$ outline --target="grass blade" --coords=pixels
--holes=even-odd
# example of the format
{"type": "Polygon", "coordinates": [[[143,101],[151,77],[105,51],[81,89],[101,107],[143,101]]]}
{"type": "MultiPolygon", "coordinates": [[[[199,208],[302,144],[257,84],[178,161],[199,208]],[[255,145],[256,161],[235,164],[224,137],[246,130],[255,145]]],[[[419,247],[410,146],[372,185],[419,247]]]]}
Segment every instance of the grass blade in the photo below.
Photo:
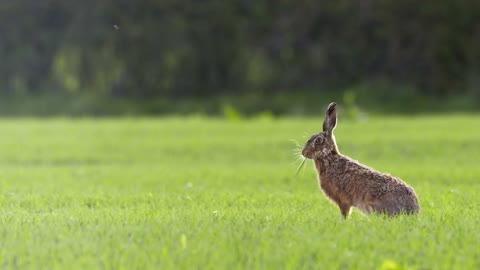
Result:
{"type": "Polygon", "coordinates": [[[305,163],[307,159],[305,158],[303,158],[302,162],[301,162],[296,171],[296,174],[295,175],[297,176],[300,170],[301,170],[305,163]]]}

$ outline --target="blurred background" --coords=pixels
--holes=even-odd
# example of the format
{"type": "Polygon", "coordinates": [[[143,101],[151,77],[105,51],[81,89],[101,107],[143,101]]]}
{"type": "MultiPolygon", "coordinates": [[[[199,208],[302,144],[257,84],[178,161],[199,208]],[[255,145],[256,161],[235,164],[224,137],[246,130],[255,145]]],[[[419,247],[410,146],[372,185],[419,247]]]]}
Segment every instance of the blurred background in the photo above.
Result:
{"type": "Polygon", "coordinates": [[[385,0],[340,0],[334,1],[298,0],[163,0],[116,1],[22,0],[13,1],[1,0],[0,5],[0,115],[152,115],[175,114],[235,115],[239,114],[306,115],[319,112],[333,99],[356,111],[406,113],[450,111],[478,111],[480,107],[480,0],[401,1],[385,0]]]}

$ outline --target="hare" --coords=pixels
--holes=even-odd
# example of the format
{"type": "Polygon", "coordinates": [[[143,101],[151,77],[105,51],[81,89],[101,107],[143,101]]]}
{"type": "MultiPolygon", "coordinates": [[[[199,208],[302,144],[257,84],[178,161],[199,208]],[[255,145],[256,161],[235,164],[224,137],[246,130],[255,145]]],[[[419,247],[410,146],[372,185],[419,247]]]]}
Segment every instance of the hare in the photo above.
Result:
{"type": "Polygon", "coordinates": [[[376,213],[382,213],[393,216],[403,213],[408,214],[412,214],[417,213],[420,209],[414,189],[399,179],[390,175],[382,173],[359,163],[346,156],[342,155],[338,150],[333,132],[336,126],[337,121],[336,114],[336,102],[331,102],[326,111],[323,126],[323,131],[312,136],[306,143],[301,153],[305,158],[312,159],[318,174],[319,184],[325,195],[339,207],[344,218],[348,217],[352,206],[357,208],[365,214],[376,213]]]}

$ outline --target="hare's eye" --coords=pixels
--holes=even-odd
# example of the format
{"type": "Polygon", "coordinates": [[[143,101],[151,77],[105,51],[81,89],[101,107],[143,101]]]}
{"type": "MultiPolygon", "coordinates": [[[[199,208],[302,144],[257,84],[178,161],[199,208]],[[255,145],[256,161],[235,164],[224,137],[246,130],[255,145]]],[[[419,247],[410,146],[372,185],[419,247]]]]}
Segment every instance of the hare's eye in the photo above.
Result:
{"type": "Polygon", "coordinates": [[[322,143],[322,139],[323,138],[319,137],[315,139],[315,144],[321,144],[322,143]]]}

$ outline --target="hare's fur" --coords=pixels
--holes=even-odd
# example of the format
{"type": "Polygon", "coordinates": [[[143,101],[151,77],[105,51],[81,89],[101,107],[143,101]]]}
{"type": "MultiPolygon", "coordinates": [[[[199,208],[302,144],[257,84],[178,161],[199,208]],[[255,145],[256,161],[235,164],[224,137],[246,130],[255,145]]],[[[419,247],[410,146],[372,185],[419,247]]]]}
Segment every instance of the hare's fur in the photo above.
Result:
{"type": "Polygon", "coordinates": [[[336,104],[331,102],[326,112],[322,132],[313,135],[307,142],[302,151],[302,155],[307,158],[313,159],[318,175],[320,186],[326,196],[339,206],[342,215],[346,218],[349,214],[352,206],[357,208],[365,214],[376,213],[384,213],[392,216],[403,213],[408,214],[412,214],[418,212],[420,208],[413,188],[397,178],[390,175],[379,172],[345,156],[340,154],[337,147],[333,133],[337,121],[336,116],[336,104]]]}

